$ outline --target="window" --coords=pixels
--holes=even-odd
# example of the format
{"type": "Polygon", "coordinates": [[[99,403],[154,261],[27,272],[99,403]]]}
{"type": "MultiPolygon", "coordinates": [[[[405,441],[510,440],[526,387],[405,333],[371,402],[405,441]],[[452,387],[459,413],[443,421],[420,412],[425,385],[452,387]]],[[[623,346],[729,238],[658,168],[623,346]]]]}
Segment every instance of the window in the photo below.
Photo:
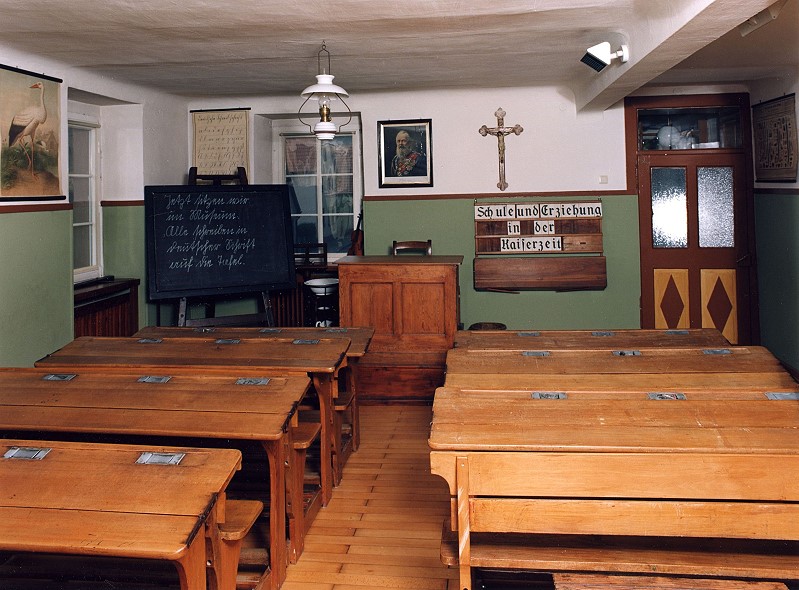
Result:
{"type": "Polygon", "coordinates": [[[292,206],[292,218],[295,243],[326,243],[330,258],[335,259],[345,254],[351,245],[351,234],[361,206],[362,193],[359,134],[340,132],[334,139],[321,141],[312,134],[284,131],[280,136],[280,156],[282,180],[293,187],[296,199],[292,206]]]}
{"type": "Polygon", "coordinates": [[[99,157],[98,134],[99,125],[95,122],[70,120],[68,126],[68,156],[69,200],[73,207],[73,277],[75,282],[96,278],[102,275],[102,248],[99,205],[98,161],[99,157]]]}

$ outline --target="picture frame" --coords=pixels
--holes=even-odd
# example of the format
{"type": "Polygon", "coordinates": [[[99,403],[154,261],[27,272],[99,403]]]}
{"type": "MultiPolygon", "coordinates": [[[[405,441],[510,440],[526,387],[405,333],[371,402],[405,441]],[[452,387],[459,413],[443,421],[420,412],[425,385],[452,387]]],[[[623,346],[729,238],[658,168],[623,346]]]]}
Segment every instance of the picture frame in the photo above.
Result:
{"type": "Polygon", "coordinates": [[[378,168],[380,188],[405,188],[433,186],[432,149],[432,119],[413,119],[411,120],[398,120],[378,121],[378,168]],[[398,153],[398,148],[406,154],[398,153]]]}
{"type": "Polygon", "coordinates": [[[3,133],[0,160],[1,179],[0,186],[0,202],[61,200],[65,198],[62,188],[61,135],[61,88],[62,80],[0,64],[0,129],[3,133]]]}
{"type": "Polygon", "coordinates": [[[225,175],[236,174],[239,167],[243,167],[249,176],[249,116],[250,108],[230,108],[232,109],[192,110],[193,136],[193,166],[197,168],[197,174],[214,175],[225,175]]]}
{"type": "Polygon", "coordinates": [[[797,120],[795,94],[791,94],[752,106],[752,116],[756,182],[795,182],[797,178],[797,170],[799,162],[799,151],[797,147],[797,120]]]}

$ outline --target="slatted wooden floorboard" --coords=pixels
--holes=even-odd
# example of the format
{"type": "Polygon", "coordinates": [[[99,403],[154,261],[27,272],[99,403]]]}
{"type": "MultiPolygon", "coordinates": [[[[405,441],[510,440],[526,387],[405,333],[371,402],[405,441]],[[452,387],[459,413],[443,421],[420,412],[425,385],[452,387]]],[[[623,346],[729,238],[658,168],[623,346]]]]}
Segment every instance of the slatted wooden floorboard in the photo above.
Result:
{"type": "Polygon", "coordinates": [[[363,406],[361,410],[361,444],[359,450],[351,456],[344,470],[342,484],[335,489],[330,504],[319,513],[306,538],[304,552],[298,563],[289,567],[283,590],[384,590],[392,588],[411,590],[446,590],[449,579],[456,579],[457,572],[442,565],[439,556],[441,525],[449,510],[449,496],[444,480],[430,474],[428,438],[431,419],[431,408],[416,406],[363,406]]]}

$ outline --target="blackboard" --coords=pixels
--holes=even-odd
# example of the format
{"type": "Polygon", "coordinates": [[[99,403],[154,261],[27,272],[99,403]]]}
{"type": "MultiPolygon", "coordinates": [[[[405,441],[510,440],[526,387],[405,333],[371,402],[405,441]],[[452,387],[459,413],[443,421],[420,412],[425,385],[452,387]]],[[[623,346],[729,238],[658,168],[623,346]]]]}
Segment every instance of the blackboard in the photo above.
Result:
{"type": "Polygon", "coordinates": [[[148,295],[151,300],[247,293],[294,288],[296,280],[295,273],[288,187],[284,185],[208,186],[145,186],[145,225],[148,271],[148,295]]]}

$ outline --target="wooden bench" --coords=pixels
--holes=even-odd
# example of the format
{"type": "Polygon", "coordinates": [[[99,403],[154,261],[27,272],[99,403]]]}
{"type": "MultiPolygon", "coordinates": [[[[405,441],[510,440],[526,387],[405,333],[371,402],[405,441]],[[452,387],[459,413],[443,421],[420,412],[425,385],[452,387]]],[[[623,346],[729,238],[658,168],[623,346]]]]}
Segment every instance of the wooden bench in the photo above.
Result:
{"type": "Polygon", "coordinates": [[[225,522],[219,524],[219,564],[217,572],[219,580],[217,590],[236,590],[236,580],[242,543],[256,521],[262,514],[264,507],[262,502],[254,500],[227,500],[225,508],[225,522]]]}
{"type": "Polygon", "coordinates": [[[575,574],[563,573],[553,575],[555,590],[648,590],[658,588],[673,590],[787,590],[786,584],[777,582],[760,582],[741,580],[677,577],[649,576],[599,575],[575,574]]]}
{"type": "Polygon", "coordinates": [[[772,399],[761,393],[687,395],[680,397],[606,393],[566,393],[565,397],[504,392],[463,392],[446,387],[436,391],[430,440],[432,472],[447,480],[452,498],[450,534],[441,541],[443,562],[460,568],[460,589],[472,589],[472,568],[526,569],[547,572],[623,573],[787,580],[799,580],[799,440],[796,436],[799,420],[795,399],[772,399]]]}

